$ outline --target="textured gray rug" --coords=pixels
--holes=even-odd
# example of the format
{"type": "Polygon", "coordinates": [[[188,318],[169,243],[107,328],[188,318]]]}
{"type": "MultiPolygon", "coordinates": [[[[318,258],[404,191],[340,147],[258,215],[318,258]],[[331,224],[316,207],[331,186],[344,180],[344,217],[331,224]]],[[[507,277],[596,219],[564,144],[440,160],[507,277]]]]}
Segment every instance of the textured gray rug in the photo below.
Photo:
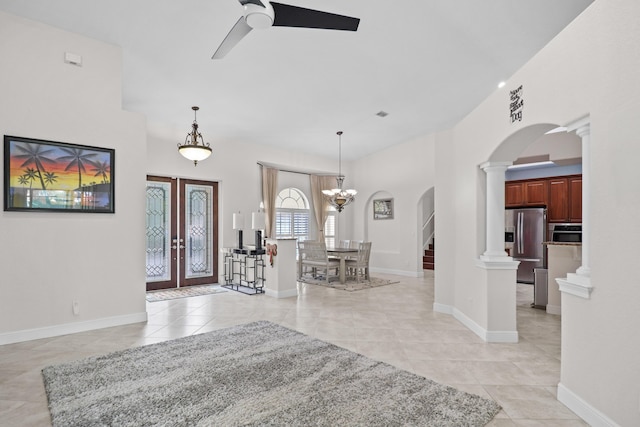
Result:
{"type": "Polygon", "coordinates": [[[355,291],[389,285],[395,283],[399,283],[399,281],[395,281],[373,277],[373,276],[368,280],[363,279],[359,281],[349,278],[342,285],[337,278],[331,278],[328,284],[322,275],[315,278],[310,275],[303,275],[298,281],[303,283],[307,283],[338,289],[349,291],[355,291]]]}
{"type": "Polygon", "coordinates": [[[483,426],[501,409],[495,402],[451,388],[269,322],[263,321],[132,349],[60,365],[47,367],[43,371],[47,396],[54,426],[381,426],[483,426]]]}

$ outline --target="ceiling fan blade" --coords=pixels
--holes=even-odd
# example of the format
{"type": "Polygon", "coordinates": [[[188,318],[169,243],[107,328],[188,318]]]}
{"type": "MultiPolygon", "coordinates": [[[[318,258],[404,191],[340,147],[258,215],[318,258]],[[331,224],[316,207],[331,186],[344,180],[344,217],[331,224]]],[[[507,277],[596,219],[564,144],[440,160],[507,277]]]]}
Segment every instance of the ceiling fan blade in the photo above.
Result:
{"type": "Polygon", "coordinates": [[[245,36],[253,29],[246,23],[244,16],[240,18],[225,38],[212,57],[212,59],[218,59],[222,58],[245,36]]]}
{"type": "Polygon", "coordinates": [[[361,19],[326,12],[272,2],[270,2],[274,10],[275,16],[273,26],[297,27],[352,31],[356,31],[361,19]]]}
{"type": "Polygon", "coordinates": [[[239,0],[240,4],[244,6],[244,5],[249,4],[254,4],[258,6],[265,7],[265,5],[259,0],[239,0]]]}

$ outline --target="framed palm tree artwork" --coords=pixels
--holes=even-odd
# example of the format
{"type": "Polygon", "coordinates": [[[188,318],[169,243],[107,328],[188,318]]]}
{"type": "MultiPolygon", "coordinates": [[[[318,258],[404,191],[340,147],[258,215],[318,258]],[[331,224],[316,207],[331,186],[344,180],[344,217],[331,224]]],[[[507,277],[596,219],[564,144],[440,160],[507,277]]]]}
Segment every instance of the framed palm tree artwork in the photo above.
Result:
{"type": "Polygon", "coordinates": [[[75,212],[114,213],[114,162],[115,150],[109,149],[4,135],[4,211],[52,211],[75,212]]]}

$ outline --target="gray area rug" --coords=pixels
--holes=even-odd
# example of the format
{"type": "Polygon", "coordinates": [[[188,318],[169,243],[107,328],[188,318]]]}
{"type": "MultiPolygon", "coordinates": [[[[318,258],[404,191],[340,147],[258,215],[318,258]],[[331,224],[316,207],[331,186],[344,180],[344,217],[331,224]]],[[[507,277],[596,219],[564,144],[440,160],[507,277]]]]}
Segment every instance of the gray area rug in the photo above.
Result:
{"type": "Polygon", "coordinates": [[[343,285],[337,278],[331,278],[329,283],[326,282],[323,276],[313,277],[310,275],[303,275],[298,281],[303,283],[307,283],[317,285],[349,291],[355,291],[389,285],[395,283],[399,283],[399,281],[395,281],[373,277],[373,276],[368,280],[363,279],[359,281],[348,278],[343,285]]]}
{"type": "Polygon", "coordinates": [[[446,386],[269,322],[262,321],[131,349],[60,365],[46,367],[42,372],[54,426],[398,426],[484,426],[501,408],[493,401],[446,386]]]}

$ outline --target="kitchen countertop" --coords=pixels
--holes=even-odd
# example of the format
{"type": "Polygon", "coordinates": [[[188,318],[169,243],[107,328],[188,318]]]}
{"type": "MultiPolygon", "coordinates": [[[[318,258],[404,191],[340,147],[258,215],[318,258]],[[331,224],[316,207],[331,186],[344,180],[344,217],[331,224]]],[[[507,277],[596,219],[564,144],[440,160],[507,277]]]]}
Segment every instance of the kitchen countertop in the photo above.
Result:
{"type": "Polygon", "coordinates": [[[580,242],[555,242],[549,241],[547,242],[543,242],[543,245],[550,245],[569,246],[580,246],[583,244],[580,242]]]}

